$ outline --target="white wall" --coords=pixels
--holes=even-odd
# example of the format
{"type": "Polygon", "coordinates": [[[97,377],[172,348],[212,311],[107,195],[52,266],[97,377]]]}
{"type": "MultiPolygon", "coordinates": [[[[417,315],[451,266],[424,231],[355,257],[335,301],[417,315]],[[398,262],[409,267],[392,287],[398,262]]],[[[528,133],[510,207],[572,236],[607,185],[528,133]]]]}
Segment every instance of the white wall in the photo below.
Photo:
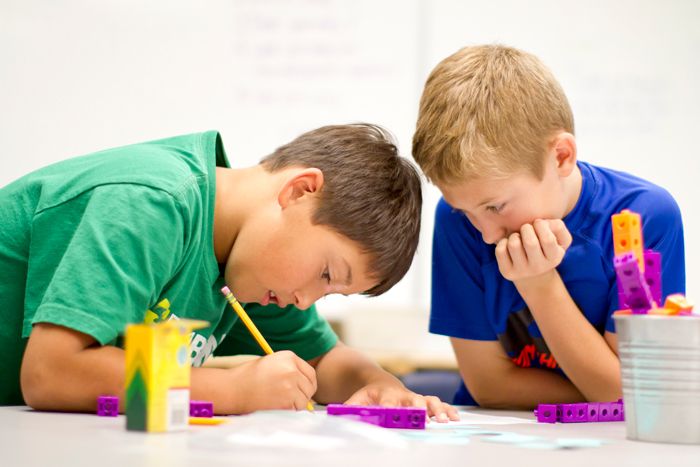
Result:
{"type": "MultiPolygon", "coordinates": [[[[386,126],[397,136],[402,152],[408,157],[422,83],[438,61],[466,44],[498,42],[523,48],[538,55],[550,66],[566,90],[575,113],[580,157],[593,163],[628,170],[668,188],[680,203],[685,222],[689,296],[698,290],[700,250],[693,241],[700,231],[700,203],[695,202],[699,173],[695,134],[700,118],[700,27],[700,3],[693,1],[521,1],[397,0],[393,1],[269,0],[149,1],[125,0],[2,0],[0,6],[0,186],[35,168],[61,159],[115,145],[214,128],[221,130],[234,167],[249,165],[298,134],[323,124],[368,121],[386,126]]],[[[351,309],[392,309],[394,314],[427,317],[432,213],[438,192],[426,186],[425,229],[417,259],[406,280],[378,300],[329,298],[320,305],[331,314],[351,309]]]]}

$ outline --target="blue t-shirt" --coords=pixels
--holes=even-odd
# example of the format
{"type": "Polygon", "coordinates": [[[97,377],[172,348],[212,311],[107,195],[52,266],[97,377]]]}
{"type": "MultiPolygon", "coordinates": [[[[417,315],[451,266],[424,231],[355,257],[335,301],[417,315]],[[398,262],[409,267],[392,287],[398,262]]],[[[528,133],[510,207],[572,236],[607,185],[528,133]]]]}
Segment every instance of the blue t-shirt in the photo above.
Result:
{"type": "MultiPolygon", "coordinates": [[[[662,292],[664,297],[671,293],[685,293],[684,241],[681,214],[676,202],[666,190],[635,176],[578,161],[582,176],[581,195],[572,211],[563,219],[574,240],[557,269],[572,298],[589,322],[602,334],[606,331],[614,332],[613,312],[618,308],[611,216],[625,209],[642,214],[644,249],[652,249],[662,254],[662,292]]],[[[495,246],[484,243],[480,233],[459,210],[455,210],[442,199],[437,206],[434,231],[430,333],[472,340],[498,340],[517,366],[545,368],[562,373],[547,346],[530,311],[514,285],[500,274],[494,251],[495,246]]],[[[455,405],[476,405],[463,383],[454,400],[455,405]]]]}

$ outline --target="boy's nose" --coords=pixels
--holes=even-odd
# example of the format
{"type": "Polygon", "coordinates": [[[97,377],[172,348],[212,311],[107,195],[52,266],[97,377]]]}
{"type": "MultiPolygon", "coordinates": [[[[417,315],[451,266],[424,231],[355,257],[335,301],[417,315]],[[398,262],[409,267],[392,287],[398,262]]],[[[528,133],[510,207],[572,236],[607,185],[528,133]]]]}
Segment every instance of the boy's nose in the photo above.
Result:
{"type": "Polygon", "coordinates": [[[505,236],[505,229],[497,226],[489,226],[481,230],[482,237],[484,242],[488,244],[495,244],[505,236]]]}
{"type": "Polygon", "coordinates": [[[316,301],[322,297],[313,298],[310,293],[294,292],[294,298],[295,302],[294,304],[297,308],[301,310],[305,310],[309,308],[316,301]]]}

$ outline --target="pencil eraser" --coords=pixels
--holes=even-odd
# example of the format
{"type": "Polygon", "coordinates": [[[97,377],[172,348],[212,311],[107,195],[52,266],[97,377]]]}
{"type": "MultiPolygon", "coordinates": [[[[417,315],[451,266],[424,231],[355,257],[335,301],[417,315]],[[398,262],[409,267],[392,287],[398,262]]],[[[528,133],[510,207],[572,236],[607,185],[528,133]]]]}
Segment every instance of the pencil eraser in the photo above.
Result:
{"type": "Polygon", "coordinates": [[[221,288],[221,292],[225,295],[229,295],[227,294],[231,293],[230,289],[226,286],[225,286],[221,288]]]}

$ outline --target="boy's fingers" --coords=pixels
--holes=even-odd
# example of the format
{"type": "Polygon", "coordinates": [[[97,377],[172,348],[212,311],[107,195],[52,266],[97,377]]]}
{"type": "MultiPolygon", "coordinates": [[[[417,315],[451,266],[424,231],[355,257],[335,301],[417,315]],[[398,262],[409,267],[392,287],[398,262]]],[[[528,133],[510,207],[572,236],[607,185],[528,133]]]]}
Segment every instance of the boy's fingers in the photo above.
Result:
{"type": "Polygon", "coordinates": [[[305,401],[304,404],[304,408],[306,407],[306,403],[311,399],[316,392],[316,386],[310,381],[304,377],[297,379],[297,387],[302,398],[302,395],[305,401]]]}
{"type": "Polygon", "coordinates": [[[508,239],[503,237],[497,244],[495,250],[495,255],[501,272],[504,276],[508,274],[512,268],[512,261],[509,254],[507,246],[508,244],[508,239]]]}
{"type": "Polygon", "coordinates": [[[459,412],[457,408],[449,404],[445,404],[448,416],[451,421],[459,421],[460,417],[459,412]]]}
{"type": "Polygon", "coordinates": [[[299,387],[303,387],[305,393],[310,397],[316,392],[317,386],[317,379],[315,369],[305,361],[297,356],[295,359],[296,366],[299,371],[304,377],[301,381],[304,385],[299,387]]]}
{"type": "Polygon", "coordinates": [[[443,402],[438,398],[433,396],[427,396],[426,399],[428,402],[428,416],[436,418],[434,419],[442,424],[450,421],[459,421],[460,418],[458,410],[450,404],[443,402]]]}
{"type": "Polygon", "coordinates": [[[369,398],[366,391],[358,391],[350,397],[350,398],[343,402],[343,404],[350,405],[373,405],[374,401],[369,398]]]}
{"type": "Polygon", "coordinates": [[[572,237],[570,233],[566,227],[563,221],[559,219],[548,220],[549,227],[555,236],[559,245],[566,250],[570,246],[572,242],[572,237]]]}
{"type": "Polygon", "coordinates": [[[513,266],[516,267],[523,266],[527,264],[527,258],[524,251],[520,234],[521,233],[517,232],[510,235],[507,242],[508,252],[512,261],[513,266]]]}
{"type": "Polygon", "coordinates": [[[540,245],[544,255],[548,260],[556,260],[560,252],[561,247],[558,242],[556,237],[550,228],[549,222],[539,219],[532,224],[539,240],[540,245]]]}
{"type": "Polygon", "coordinates": [[[521,228],[520,232],[521,240],[528,262],[532,264],[540,261],[543,259],[544,253],[540,245],[540,241],[533,225],[529,224],[524,224],[521,228]]]}
{"type": "Polygon", "coordinates": [[[427,403],[428,412],[428,416],[434,416],[436,421],[441,423],[445,423],[451,420],[456,415],[448,410],[450,407],[449,405],[442,402],[438,397],[432,396],[426,396],[425,399],[427,403]]]}

